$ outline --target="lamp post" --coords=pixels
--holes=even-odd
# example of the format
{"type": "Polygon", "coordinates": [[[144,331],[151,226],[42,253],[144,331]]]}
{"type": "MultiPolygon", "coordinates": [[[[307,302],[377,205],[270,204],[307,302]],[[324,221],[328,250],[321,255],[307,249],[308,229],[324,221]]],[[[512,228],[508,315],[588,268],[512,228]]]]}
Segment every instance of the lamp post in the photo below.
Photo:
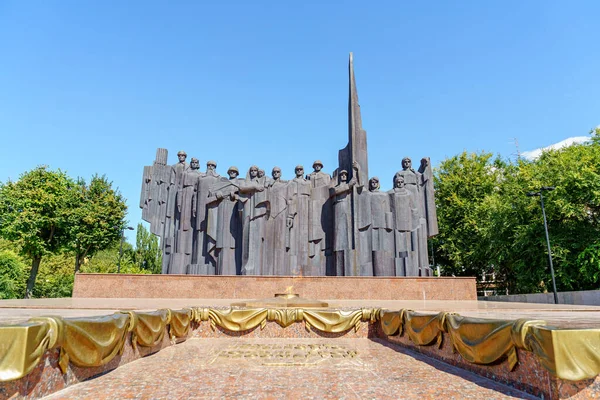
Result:
{"type": "Polygon", "coordinates": [[[117,273],[120,273],[121,264],[121,260],[123,251],[124,233],[124,231],[125,229],[130,230],[134,230],[134,228],[130,226],[126,226],[128,227],[122,227],[121,230],[121,235],[120,246],[118,262],[118,268],[117,273]]]}
{"type": "Polygon", "coordinates": [[[542,186],[538,192],[531,192],[527,193],[527,196],[539,196],[540,198],[544,225],[547,244],[549,261],[553,287],[554,300],[555,304],[559,304],[558,299],[552,258],[551,249],[548,230],[543,197],[543,191],[551,191],[555,189],[555,187],[549,186],[542,186]]]}

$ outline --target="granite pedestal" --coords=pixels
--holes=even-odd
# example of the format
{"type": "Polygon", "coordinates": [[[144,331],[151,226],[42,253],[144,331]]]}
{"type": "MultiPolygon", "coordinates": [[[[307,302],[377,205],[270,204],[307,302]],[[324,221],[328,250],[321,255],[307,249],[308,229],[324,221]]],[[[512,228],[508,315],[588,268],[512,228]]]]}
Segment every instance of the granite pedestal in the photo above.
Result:
{"type": "Polygon", "coordinates": [[[209,276],[187,275],[145,275],[111,274],[76,274],[73,293],[73,298],[162,298],[247,299],[271,297],[276,293],[295,292],[304,297],[316,299],[366,300],[476,300],[476,278],[430,277],[305,277],[283,276],[209,276]]]}

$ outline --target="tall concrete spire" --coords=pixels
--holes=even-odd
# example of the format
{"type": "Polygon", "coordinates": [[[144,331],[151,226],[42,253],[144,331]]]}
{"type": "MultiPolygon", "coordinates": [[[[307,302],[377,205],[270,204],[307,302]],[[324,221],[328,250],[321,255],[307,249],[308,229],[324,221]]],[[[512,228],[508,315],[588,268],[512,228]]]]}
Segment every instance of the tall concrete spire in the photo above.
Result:
{"type": "Polygon", "coordinates": [[[348,145],[339,152],[339,160],[340,168],[348,171],[351,177],[353,173],[352,168],[352,162],[357,161],[360,166],[361,172],[361,182],[366,185],[368,178],[368,161],[366,132],[362,127],[362,122],[354,71],[353,62],[353,53],[349,54],[349,89],[348,112],[348,145]]]}
{"type": "Polygon", "coordinates": [[[351,231],[347,233],[351,238],[351,248],[345,258],[344,274],[350,276],[366,275],[364,276],[373,276],[372,263],[362,260],[361,251],[367,254],[367,243],[361,243],[358,230],[358,223],[362,214],[366,211],[365,207],[359,207],[357,186],[368,188],[368,161],[366,132],[362,127],[361,113],[356,86],[353,63],[353,53],[349,54],[349,89],[348,112],[348,143],[345,148],[339,151],[339,170],[347,170],[350,179],[354,177],[353,163],[357,162],[360,167],[360,176],[356,177],[361,185],[356,185],[352,188],[351,197],[351,231]]]}

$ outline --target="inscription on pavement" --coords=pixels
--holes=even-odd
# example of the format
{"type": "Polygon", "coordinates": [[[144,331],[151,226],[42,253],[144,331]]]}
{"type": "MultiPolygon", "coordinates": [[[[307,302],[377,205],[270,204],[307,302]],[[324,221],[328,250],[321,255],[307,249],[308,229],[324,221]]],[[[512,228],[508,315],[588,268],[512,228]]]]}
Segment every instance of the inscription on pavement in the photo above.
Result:
{"type": "Polygon", "coordinates": [[[247,344],[233,345],[219,351],[211,363],[220,362],[245,362],[259,365],[282,366],[290,366],[313,365],[322,363],[337,364],[353,361],[358,358],[358,352],[354,349],[350,349],[340,345],[324,344],[251,344],[247,344]]]}

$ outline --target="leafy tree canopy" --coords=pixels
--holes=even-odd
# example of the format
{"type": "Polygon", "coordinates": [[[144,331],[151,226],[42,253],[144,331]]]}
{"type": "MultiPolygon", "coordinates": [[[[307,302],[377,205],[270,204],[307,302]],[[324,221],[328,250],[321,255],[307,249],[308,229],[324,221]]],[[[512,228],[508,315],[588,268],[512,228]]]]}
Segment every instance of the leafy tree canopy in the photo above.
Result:
{"type": "Polygon", "coordinates": [[[8,182],[0,185],[0,235],[5,238],[20,243],[20,254],[33,260],[26,291],[26,298],[31,296],[41,260],[44,255],[62,250],[68,246],[71,240],[68,216],[70,210],[77,206],[76,183],[62,171],[52,171],[43,165],[33,170],[22,174],[17,182],[8,182]]]}
{"type": "Polygon", "coordinates": [[[553,186],[556,190],[543,192],[558,290],[574,290],[597,289],[600,282],[600,220],[600,130],[594,130],[590,142],[545,152],[535,161],[519,160],[515,162],[504,161],[488,153],[470,154],[466,152],[443,161],[435,173],[436,195],[440,232],[433,242],[437,262],[448,275],[481,277],[485,273],[493,273],[500,288],[512,293],[538,292],[552,290],[545,236],[539,197],[526,197],[527,192],[538,191],[543,186],[553,186]]]}
{"type": "Polygon", "coordinates": [[[82,179],[74,181],[61,171],[51,171],[44,165],[21,175],[18,181],[0,184],[0,236],[12,242],[20,255],[30,260],[31,264],[25,295],[30,298],[34,292],[34,287],[42,257],[67,251],[75,255],[75,273],[86,257],[90,257],[100,250],[108,248],[118,242],[120,238],[126,212],[126,203],[121,195],[104,176],[95,175],[88,184],[82,179]]]}
{"type": "Polygon", "coordinates": [[[19,298],[23,296],[25,292],[26,266],[22,259],[16,253],[9,250],[0,250],[0,299],[8,299],[19,298]]]}
{"type": "Polygon", "coordinates": [[[136,236],[136,247],[133,256],[134,261],[140,268],[148,271],[154,274],[160,274],[162,271],[162,252],[159,243],[158,237],[154,235],[141,223],[137,225],[136,236]]]}
{"type": "Polygon", "coordinates": [[[102,250],[98,252],[81,267],[81,272],[88,273],[116,273],[119,256],[121,259],[121,267],[120,272],[126,274],[150,274],[151,272],[138,266],[132,258],[132,254],[134,254],[132,246],[125,241],[122,255],[120,256],[120,252],[118,244],[108,249],[102,250]]]}
{"type": "Polygon", "coordinates": [[[71,239],[69,243],[69,248],[75,255],[75,272],[78,272],[81,265],[86,257],[90,257],[100,250],[106,249],[120,240],[127,207],[121,194],[116,190],[112,188],[112,183],[107,180],[105,176],[94,175],[88,185],[83,179],[79,179],[76,192],[78,206],[72,209],[68,218],[71,239]]]}

